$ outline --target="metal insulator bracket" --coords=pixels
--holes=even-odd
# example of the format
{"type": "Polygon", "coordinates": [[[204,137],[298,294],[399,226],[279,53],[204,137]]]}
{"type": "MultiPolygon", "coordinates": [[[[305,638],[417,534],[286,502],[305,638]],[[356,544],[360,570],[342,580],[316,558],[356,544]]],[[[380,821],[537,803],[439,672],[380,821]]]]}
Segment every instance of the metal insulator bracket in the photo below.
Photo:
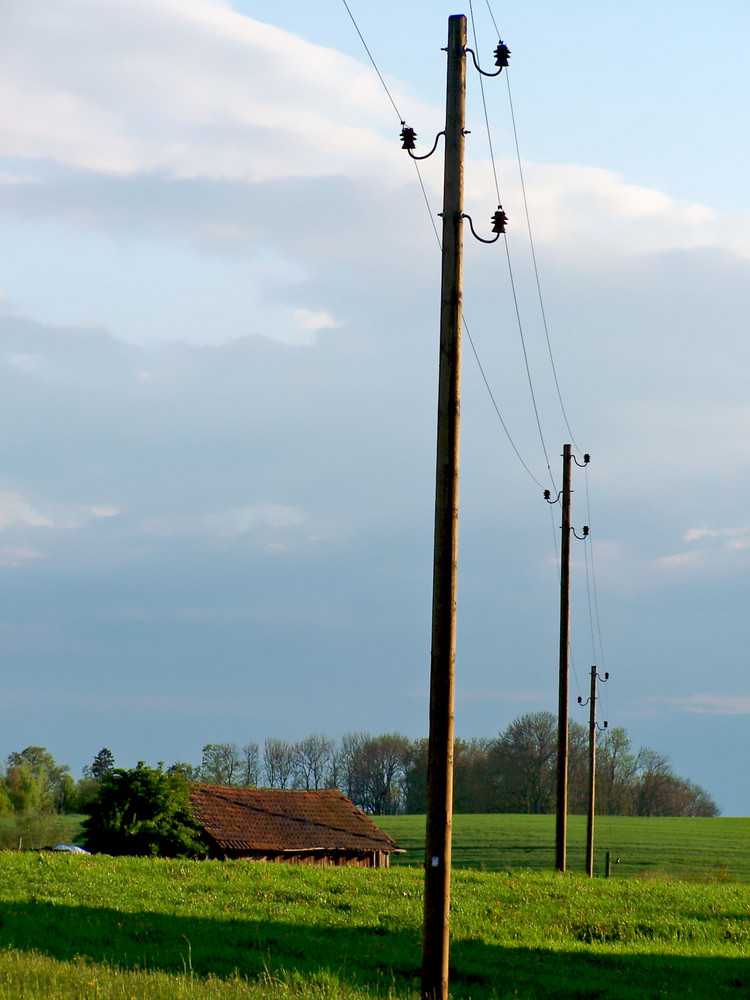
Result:
{"type": "Polygon", "coordinates": [[[402,148],[408,150],[413,150],[415,147],[415,142],[417,134],[413,128],[409,127],[402,120],[402,129],[400,135],[402,142],[402,148]]]}
{"type": "Polygon", "coordinates": [[[495,60],[495,64],[498,68],[496,72],[492,72],[484,71],[478,63],[476,55],[472,49],[467,47],[466,51],[471,54],[475,68],[480,74],[489,77],[497,77],[502,71],[502,69],[508,66],[511,52],[509,48],[500,40],[494,52],[495,60]]]}
{"type": "Polygon", "coordinates": [[[406,149],[411,157],[416,160],[423,160],[429,158],[435,151],[440,138],[445,135],[445,130],[442,131],[437,134],[432,148],[427,154],[421,155],[417,155],[412,151],[415,147],[414,139],[416,138],[416,133],[411,129],[406,129],[402,130],[402,139],[403,137],[403,132],[407,131],[412,134],[406,139],[404,141],[402,148],[406,149]],[[407,144],[408,140],[411,144],[407,144]]]}
{"type": "Polygon", "coordinates": [[[492,232],[496,234],[494,238],[488,239],[482,238],[476,233],[471,216],[465,214],[461,217],[468,219],[472,234],[478,241],[489,244],[495,242],[499,239],[500,235],[506,232],[507,217],[500,204],[497,211],[493,215],[492,220],[492,232]]]}

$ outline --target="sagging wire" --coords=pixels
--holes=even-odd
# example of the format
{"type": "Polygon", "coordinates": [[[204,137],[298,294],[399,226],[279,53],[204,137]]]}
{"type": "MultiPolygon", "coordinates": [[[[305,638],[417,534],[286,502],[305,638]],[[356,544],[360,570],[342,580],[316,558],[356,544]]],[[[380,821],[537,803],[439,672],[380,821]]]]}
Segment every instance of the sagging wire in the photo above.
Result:
{"type": "MultiPolygon", "coordinates": [[[[602,668],[606,667],[598,603],[598,590],[596,580],[593,539],[590,543],[590,571],[591,583],[589,587],[589,568],[588,551],[586,561],[587,589],[592,650],[594,663],[601,664],[602,668]],[[596,626],[596,635],[598,639],[598,652],[595,639],[594,622],[596,626]]],[[[591,523],[589,486],[588,479],[588,467],[584,469],[586,496],[587,518],[591,523]]],[[[605,712],[609,719],[609,710],[608,689],[605,689],[605,712]]]]}
{"type": "Polygon", "coordinates": [[[505,241],[506,256],[512,295],[527,377],[537,427],[548,473],[554,489],[557,489],[542,429],[541,422],[531,375],[530,367],[519,307],[508,243],[507,235],[505,241]]]}
{"type": "MultiPolygon", "coordinates": [[[[606,666],[604,652],[598,602],[593,543],[591,546],[591,565],[592,585],[594,601],[594,609],[599,645],[600,662],[603,668],[606,666]]],[[[584,474],[586,491],[587,513],[589,523],[591,523],[589,486],[588,481],[588,470],[584,470],[584,474]]]]}
{"type": "MultiPolygon", "coordinates": [[[[526,372],[537,428],[549,476],[554,488],[556,488],[542,427],[530,367],[524,332],[516,290],[508,241],[506,235],[505,246],[509,277],[526,372]]],[[[483,81],[480,74],[480,89],[491,164],[492,168],[498,202],[501,202],[496,162],[492,141],[490,124],[483,81]]],[[[478,47],[475,21],[473,13],[473,1],[469,0],[470,17],[475,46],[478,47]]]]}
{"type": "Polygon", "coordinates": [[[510,82],[509,74],[506,74],[506,83],[508,91],[508,96],[521,188],[530,247],[541,316],[555,385],[560,406],[564,421],[572,442],[579,453],[583,452],[576,442],[568,419],[562,395],[551,345],[548,325],[542,292],[528,205],[525,182],[517,131],[510,82]]]}
{"type": "Polygon", "coordinates": [[[497,416],[509,442],[518,459],[525,470],[539,488],[543,488],[542,484],[538,480],[531,471],[518,450],[503,419],[481,362],[475,345],[464,316],[462,315],[463,325],[482,378],[497,416]]]}
{"type": "MultiPolygon", "coordinates": [[[[577,444],[569,422],[563,400],[552,349],[537,262],[530,218],[523,170],[510,83],[510,75],[506,72],[506,83],[508,91],[508,98],[521,187],[533,266],[541,316],[555,385],[564,421],[572,442],[579,454],[583,451],[577,444]]],[[[489,0],[485,1],[495,32],[499,35],[497,23],[489,0]]]]}
{"type": "MultiPolygon", "coordinates": [[[[532,472],[519,451],[503,419],[483,367],[480,361],[477,349],[465,319],[462,313],[462,321],[481,375],[493,406],[506,436],[514,452],[525,470],[538,487],[542,485],[532,472]]],[[[342,0],[348,15],[353,24],[374,69],[402,126],[402,131],[407,128],[406,124],[375,61],[371,51],[362,34],[351,10],[346,0],[342,0]]],[[[415,166],[420,187],[438,246],[442,251],[442,243],[435,220],[436,216],[432,210],[417,158],[412,156],[415,161],[415,166]]],[[[495,178],[496,190],[498,190],[497,178],[495,178]]],[[[548,461],[548,470],[551,472],[548,461]]]]}
{"type": "MultiPolygon", "coordinates": [[[[342,0],[342,2],[382,86],[404,130],[406,123],[376,63],[369,47],[346,0],[342,0]]],[[[429,202],[417,157],[412,157],[420,187],[431,218],[432,225],[439,243],[440,238],[430,209],[429,202]]]]}
{"type": "Polygon", "coordinates": [[[403,121],[401,114],[381,74],[369,48],[359,28],[346,0],[342,0],[344,6],[361,41],[373,67],[399,119],[403,121]]]}

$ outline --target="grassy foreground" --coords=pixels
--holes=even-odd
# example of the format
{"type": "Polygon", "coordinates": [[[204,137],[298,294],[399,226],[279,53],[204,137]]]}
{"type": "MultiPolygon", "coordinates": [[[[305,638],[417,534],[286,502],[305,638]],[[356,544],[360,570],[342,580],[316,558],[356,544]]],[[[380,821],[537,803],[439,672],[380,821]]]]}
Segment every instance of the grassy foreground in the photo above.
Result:
{"type": "MultiPolygon", "coordinates": [[[[606,850],[612,853],[612,876],[641,876],[656,872],[704,880],[736,880],[750,883],[750,818],[665,818],[597,817],[595,823],[595,873],[604,874],[606,850]]],[[[551,815],[455,815],[453,831],[453,863],[456,868],[474,868],[487,871],[501,871],[511,868],[553,869],[555,864],[555,817],[551,815]]],[[[418,864],[423,860],[425,825],[425,816],[376,817],[381,828],[388,832],[407,853],[394,858],[393,864],[418,864]]],[[[585,872],[586,820],[585,816],[570,816],[568,820],[568,866],[571,871],[585,872]]]]}
{"type": "MultiPolygon", "coordinates": [[[[418,996],[421,934],[422,872],[407,868],[378,871],[220,862],[185,862],[0,853],[0,997],[6,1000],[221,998],[339,997],[346,1000],[380,997],[411,998],[418,996]]],[[[750,886],[633,879],[591,880],[575,875],[458,871],[455,878],[452,924],[452,995],[458,998],[548,1000],[649,1000],[653,998],[745,998],[750,992],[750,886]]]]}

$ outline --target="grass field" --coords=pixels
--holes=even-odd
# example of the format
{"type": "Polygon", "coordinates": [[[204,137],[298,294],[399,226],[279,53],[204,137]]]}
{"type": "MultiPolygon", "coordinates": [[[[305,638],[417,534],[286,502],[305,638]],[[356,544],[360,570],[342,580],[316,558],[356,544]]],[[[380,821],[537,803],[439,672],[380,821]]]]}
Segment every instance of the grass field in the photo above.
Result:
{"type": "MultiPolygon", "coordinates": [[[[604,874],[606,850],[612,853],[612,877],[642,875],[658,871],[686,878],[750,881],[750,818],[655,818],[597,817],[595,825],[595,873],[604,874]]],[[[458,815],[454,817],[453,867],[495,871],[522,868],[549,870],[554,867],[555,816],[458,815]]],[[[417,816],[375,817],[379,825],[408,852],[394,857],[393,864],[419,865],[423,861],[425,818],[417,816]]],[[[568,822],[568,866],[571,871],[585,872],[586,817],[570,816],[568,822]]]]}
{"type": "MultiPolygon", "coordinates": [[[[418,994],[422,908],[422,872],[414,867],[385,870],[329,869],[234,862],[180,862],[7,852],[0,855],[0,996],[5,1000],[146,1000],[297,997],[354,1000],[378,997],[411,1000],[418,994]]],[[[463,870],[454,875],[451,992],[457,998],[543,1000],[665,1000],[745,998],[750,991],[750,886],[734,883],[680,882],[665,878],[592,880],[581,876],[531,872],[491,873],[463,870]]]]}

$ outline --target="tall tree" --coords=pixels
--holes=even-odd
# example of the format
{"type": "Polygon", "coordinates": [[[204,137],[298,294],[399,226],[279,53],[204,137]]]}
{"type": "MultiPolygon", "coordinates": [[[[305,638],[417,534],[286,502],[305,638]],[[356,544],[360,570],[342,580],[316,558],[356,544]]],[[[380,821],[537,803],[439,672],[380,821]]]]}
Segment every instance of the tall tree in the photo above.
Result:
{"type": "Polygon", "coordinates": [[[404,790],[405,776],[410,754],[410,741],[403,735],[395,733],[373,737],[366,733],[351,733],[343,736],[341,753],[344,793],[365,811],[377,815],[401,813],[404,807],[404,790]]]}
{"type": "Polygon", "coordinates": [[[100,779],[106,774],[112,771],[116,762],[111,750],[105,747],[98,752],[93,761],[90,769],[92,777],[96,779],[100,779]]]}
{"type": "Polygon", "coordinates": [[[295,752],[294,744],[277,738],[269,738],[265,740],[263,759],[267,784],[269,788],[282,789],[292,787],[294,780],[295,752]]]}
{"type": "Polygon", "coordinates": [[[295,786],[309,790],[327,787],[330,781],[334,750],[334,743],[322,734],[316,732],[294,744],[294,758],[295,786]]]}
{"type": "Polygon", "coordinates": [[[588,808],[589,772],[589,727],[575,720],[569,719],[569,747],[568,790],[568,811],[573,814],[585,814],[588,808]]]}
{"type": "Polygon", "coordinates": [[[7,759],[6,776],[6,790],[16,812],[42,812],[65,811],[73,805],[71,800],[72,780],[66,780],[69,776],[69,765],[58,765],[54,758],[44,747],[30,746],[19,752],[12,752],[7,759]]]}
{"type": "Polygon", "coordinates": [[[632,753],[630,740],[624,727],[613,727],[605,732],[598,742],[597,755],[597,812],[607,815],[628,815],[634,812],[634,791],[637,768],[636,756],[632,753]]]}
{"type": "Polygon", "coordinates": [[[260,778],[260,754],[258,742],[250,742],[243,745],[241,752],[242,757],[241,776],[241,783],[244,787],[253,788],[258,786],[260,778]]]}
{"type": "Polygon", "coordinates": [[[526,813],[548,813],[554,810],[556,783],[557,729],[557,717],[549,712],[537,712],[523,715],[512,722],[500,736],[493,750],[493,769],[497,790],[499,811],[526,813]]]}
{"type": "Polygon", "coordinates": [[[237,784],[241,775],[243,760],[240,750],[236,743],[216,743],[203,746],[201,769],[201,777],[205,782],[214,784],[229,785],[237,784]]]}

